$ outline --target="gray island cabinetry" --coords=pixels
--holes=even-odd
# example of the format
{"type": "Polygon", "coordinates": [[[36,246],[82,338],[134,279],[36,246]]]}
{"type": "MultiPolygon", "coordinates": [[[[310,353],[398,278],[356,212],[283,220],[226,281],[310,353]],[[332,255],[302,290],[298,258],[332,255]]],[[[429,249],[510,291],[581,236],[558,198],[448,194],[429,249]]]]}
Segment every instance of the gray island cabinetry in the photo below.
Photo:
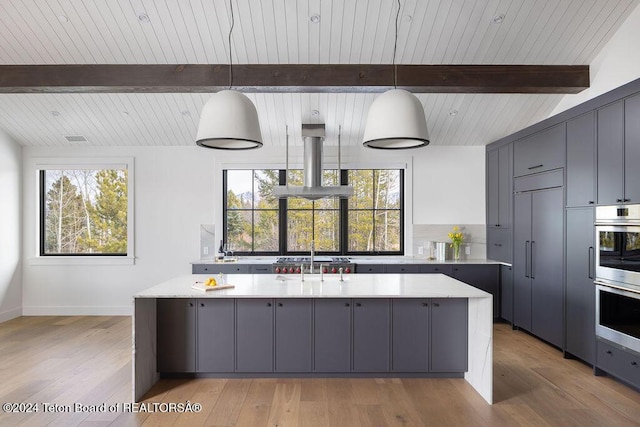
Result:
{"type": "Polygon", "coordinates": [[[342,283],[336,275],[325,275],[325,282],[316,275],[289,277],[281,280],[275,275],[239,275],[229,276],[229,282],[235,288],[206,292],[191,289],[191,285],[207,276],[194,275],[175,278],[134,296],[134,399],[138,401],[161,376],[184,377],[212,376],[217,377],[438,377],[465,378],[490,404],[492,397],[492,298],[490,294],[442,274],[361,274],[349,276],[342,283]]]}

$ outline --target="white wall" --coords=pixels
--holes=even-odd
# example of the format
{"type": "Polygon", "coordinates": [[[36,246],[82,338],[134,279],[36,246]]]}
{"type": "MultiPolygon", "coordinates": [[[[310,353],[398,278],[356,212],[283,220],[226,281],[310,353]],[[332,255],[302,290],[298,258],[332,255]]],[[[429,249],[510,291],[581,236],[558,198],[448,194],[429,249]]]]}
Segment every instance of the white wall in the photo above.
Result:
{"type": "MultiPolygon", "coordinates": [[[[215,224],[216,238],[221,237],[221,168],[242,165],[268,167],[284,167],[284,150],[267,147],[249,152],[228,153],[194,147],[94,148],[64,148],[24,147],[24,262],[24,314],[127,314],[131,312],[132,294],[174,276],[190,273],[190,262],[199,258],[200,224],[215,224]],[[40,265],[35,259],[37,252],[37,185],[33,162],[35,157],[135,157],[135,265],[40,265]]],[[[412,224],[435,224],[452,223],[469,224],[484,223],[484,147],[430,147],[393,153],[356,147],[343,151],[342,167],[376,167],[408,165],[406,176],[407,192],[407,232],[406,247],[410,252],[412,224]]],[[[325,146],[325,167],[331,167],[336,161],[335,146],[325,146]]],[[[300,157],[292,150],[292,168],[300,157]]]]}
{"type": "Polygon", "coordinates": [[[591,83],[589,88],[578,94],[564,96],[561,101],[550,115],[552,116],[632,81],[640,77],[640,49],[638,45],[640,38],[640,4],[635,9],[621,26],[590,66],[591,83]]]}
{"type": "Polygon", "coordinates": [[[21,167],[22,147],[0,130],[0,322],[22,315],[22,275],[20,254],[21,250],[21,167]]]}

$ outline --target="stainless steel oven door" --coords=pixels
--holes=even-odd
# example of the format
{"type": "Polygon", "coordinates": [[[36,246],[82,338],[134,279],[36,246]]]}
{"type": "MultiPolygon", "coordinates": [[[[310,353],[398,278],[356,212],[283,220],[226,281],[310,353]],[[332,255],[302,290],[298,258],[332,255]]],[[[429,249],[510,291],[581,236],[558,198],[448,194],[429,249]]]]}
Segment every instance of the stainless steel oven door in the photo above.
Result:
{"type": "Polygon", "coordinates": [[[640,293],[632,290],[618,288],[598,283],[596,285],[596,336],[603,338],[640,353],[640,293]]]}
{"type": "Polygon", "coordinates": [[[622,284],[628,284],[640,287],[640,225],[619,225],[596,225],[595,230],[596,249],[595,253],[596,279],[608,282],[614,282],[622,284]]]}

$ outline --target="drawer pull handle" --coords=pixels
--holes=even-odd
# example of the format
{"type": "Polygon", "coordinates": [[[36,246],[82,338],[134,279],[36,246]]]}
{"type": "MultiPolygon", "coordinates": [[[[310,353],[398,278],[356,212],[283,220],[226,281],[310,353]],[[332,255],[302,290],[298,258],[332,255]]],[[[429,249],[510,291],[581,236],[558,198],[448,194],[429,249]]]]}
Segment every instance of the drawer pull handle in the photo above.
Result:
{"type": "Polygon", "coordinates": [[[283,303],[278,303],[279,308],[280,307],[283,307],[283,303]]]}
{"type": "Polygon", "coordinates": [[[629,202],[632,200],[628,198],[626,198],[622,200],[625,202],[629,202]]]}
{"type": "Polygon", "coordinates": [[[350,304],[348,303],[344,303],[344,307],[350,307],[350,304]]]}
{"type": "Polygon", "coordinates": [[[502,247],[502,244],[496,243],[493,244],[498,247],[502,247]]]}
{"type": "Polygon", "coordinates": [[[204,307],[206,305],[204,303],[200,303],[200,307],[204,307]]]}
{"type": "Polygon", "coordinates": [[[356,303],[356,307],[361,307],[361,303],[356,303]]]}
{"type": "Polygon", "coordinates": [[[623,199],[616,199],[616,202],[620,203],[623,202],[623,199]]]}
{"type": "Polygon", "coordinates": [[[267,303],[266,305],[267,307],[271,307],[273,305],[271,303],[267,303]]]}
{"type": "Polygon", "coordinates": [[[440,307],[440,304],[438,303],[433,303],[433,306],[436,307],[440,307]]]}
{"type": "Polygon", "coordinates": [[[607,354],[611,355],[612,353],[612,351],[611,350],[607,350],[606,353],[607,354]]]}
{"type": "Polygon", "coordinates": [[[530,170],[531,170],[543,167],[543,164],[538,165],[529,167],[527,168],[530,170]]]}
{"type": "Polygon", "coordinates": [[[590,205],[595,203],[593,202],[595,201],[589,201],[588,204],[590,204],[590,205]]]}
{"type": "Polygon", "coordinates": [[[189,307],[193,307],[194,305],[194,304],[190,302],[189,305],[189,307]]]}
{"type": "Polygon", "coordinates": [[[633,361],[631,363],[632,366],[637,366],[637,362],[633,361]]]}
{"type": "Polygon", "coordinates": [[[421,305],[423,306],[421,307],[428,307],[428,303],[423,302],[421,305]]]}

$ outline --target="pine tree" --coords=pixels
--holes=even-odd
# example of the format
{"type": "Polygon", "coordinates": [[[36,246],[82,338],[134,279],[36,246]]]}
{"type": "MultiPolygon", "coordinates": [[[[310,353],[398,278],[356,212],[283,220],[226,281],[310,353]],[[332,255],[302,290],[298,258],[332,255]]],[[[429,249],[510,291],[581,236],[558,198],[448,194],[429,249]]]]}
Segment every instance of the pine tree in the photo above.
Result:
{"type": "Polygon", "coordinates": [[[95,252],[102,253],[110,253],[127,254],[127,217],[128,207],[127,184],[127,172],[122,170],[101,170],[96,173],[97,191],[95,203],[90,209],[91,216],[95,231],[91,240],[91,246],[95,248],[95,252]]]}
{"type": "MultiPolygon", "coordinates": [[[[81,253],[86,251],[82,243],[82,238],[87,231],[84,210],[84,204],[76,186],[72,184],[67,176],[61,173],[59,178],[55,181],[47,193],[46,212],[45,253],[81,253]]],[[[53,176],[55,172],[48,172],[49,176],[53,176]]]]}

